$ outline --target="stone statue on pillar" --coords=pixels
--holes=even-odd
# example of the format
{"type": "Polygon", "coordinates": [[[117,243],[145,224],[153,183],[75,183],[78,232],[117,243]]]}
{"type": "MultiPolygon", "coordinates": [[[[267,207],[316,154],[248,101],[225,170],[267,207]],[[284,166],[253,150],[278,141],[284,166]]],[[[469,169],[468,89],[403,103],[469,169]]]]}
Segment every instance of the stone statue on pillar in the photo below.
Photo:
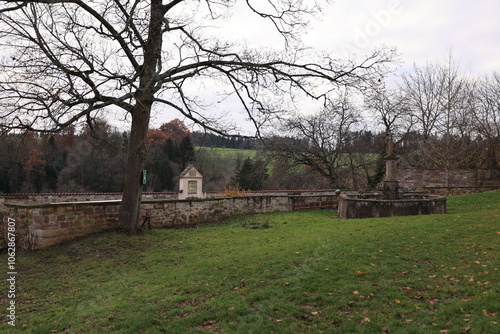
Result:
{"type": "Polygon", "coordinates": [[[385,144],[386,142],[386,157],[395,157],[395,148],[394,150],[395,145],[393,140],[392,133],[389,129],[387,132],[386,130],[385,144]]]}

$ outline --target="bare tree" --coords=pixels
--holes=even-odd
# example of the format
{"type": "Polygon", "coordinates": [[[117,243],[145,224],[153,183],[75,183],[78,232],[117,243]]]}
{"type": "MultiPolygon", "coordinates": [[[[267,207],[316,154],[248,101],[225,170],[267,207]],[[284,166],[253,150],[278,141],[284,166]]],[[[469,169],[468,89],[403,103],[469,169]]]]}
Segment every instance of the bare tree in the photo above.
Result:
{"type": "Polygon", "coordinates": [[[422,163],[434,167],[446,169],[461,167],[466,167],[475,150],[471,133],[473,129],[472,125],[474,85],[471,79],[462,72],[460,67],[450,55],[446,63],[426,66],[422,69],[415,67],[415,74],[404,75],[405,90],[409,97],[410,110],[411,116],[416,122],[417,128],[422,132],[423,144],[420,151],[422,163]]]}
{"type": "Polygon", "coordinates": [[[375,121],[383,125],[385,131],[396,132],[402,134],[411,130],[412,128],[411,118],[409,112],[408,99],[402,90],[387,88],[385,82],[378,82],[365,92],[365,104],[371,112],[373,112],[375,116],[375,121]]]}
{"type": "Polygon", "coordinates": [[[306,25],[308,16],[318,10],[318,6],[305,1],[287,0],[267,0],[267,6],[258,6],[246,0],[247,7],[260,19],[270,20],[286,43],[284,49],[258,51],[244,48],[241,44],[224,41],[220,36],[213,36],[210,26],[219,25],[222,19],[230,15],[237,1],[139,0],[90,1],[76,0],[44,0],[24,1],[0,0],[0,44],[8,55],[1,60],[0,97],[2,126],[14,129],[25,128],[35,130],[54,131],[83,120],[91,124],[94,117],[110,112],[123,111],[124,118],[131,121],[129,144],[120,217],[121,224],[132,234],[138,230],[141,187],[139,177],[146,155],[146,138],[152,107],[176,113],[218,134],[227,134],[227,126],[209,112],[217,102],[232,99],[239,102],[240,108],[253,123],[258,133],[262,124],[278,113],[290,111],[298,92],[307,98],[321,99],[341,85],[355,86],[379,77],[394,57],[392,50],[376,50],[360,62],[339,62],[328,55],[312,57],[310,52],[299,47],[300,33],[306,25]]]}
{"type": "Polygon", "coordinates": [[[443,96],[443,73],[439,69],[437,65],[427,64],[424,68],[420,68],[414,65],[414,73],[410,73],[403,75],[403,88],[408,99],[411,105],[411,116],[425,139],[429,138],[434,132],[436,127],[436,123],[441,116],[442,110],[441,108],[443,96]]]}
{"type": "Polygon", "coordinates": [[[349,152],[349,143],[350,133],[359,122],[359,116],[352,103],[348,100],[347,95],[343,95],[334,101],[329,101],[318,113],[311,115],[298,115],[285,121],[282,128],[285,136],[276,138],[270,141],[269,148],[270,154],[289,161],[292,167],[302,165],[308,166],[329,180],[331,186],[336,188],[340,186],[342,172],[348,173],[350,168],[348,158],[344,153],[349,152]],[[293,141],[287,139],[290,137],[300,139],[293,141]]]}
{"type": "Polygon", "coordinates": [[[495,71],[492,75],[479,82],[476,97],[473,115],[477,133],[484,141],[484,146],[483,148],[485,165],[489,168],[500,168],[500,73],[495,71]]]}

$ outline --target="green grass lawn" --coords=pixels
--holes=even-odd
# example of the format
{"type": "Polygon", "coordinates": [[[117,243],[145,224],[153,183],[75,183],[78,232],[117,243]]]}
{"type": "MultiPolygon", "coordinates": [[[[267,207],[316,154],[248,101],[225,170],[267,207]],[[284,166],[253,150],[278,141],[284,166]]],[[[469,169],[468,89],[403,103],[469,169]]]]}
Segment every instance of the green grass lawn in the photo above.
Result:
{"type": "Polygon", "coordinates": [[[208,155],[217,155],[217,157],[224,159],[236,160],[239,158],[243,159],[249,157],[253,158],[257,154],[257,150],[234,149],[230,148],[213,148],[201,147],[197,147],[196,150],[208,155]]]}
{"type": "MultiPolygon", "coordinates": [[[[500,191],[473,195],[448,197],[448,215],[418,216],[355,220],[339,220],[334,211],[320,210],[235,217],[223,222],[203,225],[192,229],[157,229],[132,238],[112,231],[44,250],[17,255],[16,327],[12,328],[3,321],[0,332],[61,333],[302,333],[500,333],[500,191]]],[[[4,279],[2,305],[6,305],[7,286],[4,279]]],[[[7,255],[2,254],[1,259],[7,268],[7,255]]]]}

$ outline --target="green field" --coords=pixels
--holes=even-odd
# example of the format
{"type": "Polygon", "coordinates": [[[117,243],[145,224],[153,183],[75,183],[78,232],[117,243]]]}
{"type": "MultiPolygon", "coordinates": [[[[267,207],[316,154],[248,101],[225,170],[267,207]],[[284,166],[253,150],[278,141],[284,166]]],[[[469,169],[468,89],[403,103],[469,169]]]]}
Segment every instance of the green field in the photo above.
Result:
{"type": "Polygon", "coordinates": [[[255,157],[258,151],[254,150],[233,149],[227,148],[219,148],[195,147],[196,157],[196,166],[209,176],[215,173],[234,174],[238,167],[238,164],[248,157],[252,158],[255,157]]]}
{"type": "MultiPolygon", "coordinates": [[[[59,333],[331,333],[500,333],[500,327],[500,191],[473,195],[448,197],[448,215],[418,216],[355,220],[339,220],[334,211],[320,210],[235,217],[231,219],[190,229],[158,229],[133,237],[114,232],[108,232],[44,250],[17,255],[16,328],[3,323],[0,332],[59,333]]],[[[7,285],[3,284],[2,305],[6,305],[7,285]]],[[[6,269],[7,259],[3,253],[1,257],[6,269]]]]}
{"type": "Polygon", "coordinates": [[[215,148],[201,147],[197,147],[196,146],[195,151],[201,151],[207,154],[219,155],[223,158],[232,159],[236,159],[239,157],[252,157],[256,155],[257,150],[236,149],[228,148],[215,148]]]}

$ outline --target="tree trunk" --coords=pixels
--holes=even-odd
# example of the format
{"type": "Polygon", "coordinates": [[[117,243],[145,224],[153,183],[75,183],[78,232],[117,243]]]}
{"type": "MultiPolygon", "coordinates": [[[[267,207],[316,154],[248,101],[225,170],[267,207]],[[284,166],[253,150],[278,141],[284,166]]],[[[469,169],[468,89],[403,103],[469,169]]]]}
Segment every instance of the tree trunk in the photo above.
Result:
{"type": "Polygon", "coordinates": [[[145,162],[147,150],[147,135],[150,117],[150,113],[154,98],[158,66],[160,62],[162,42],[162,21],[164,13],[164,8],[161,0],[151,0],[150,19],[148,37],[144,50],[144,62],[141,68],[135,69],[139,72],[139,86],[135,95],[136,104],[132,112],[132,121],[126,169],[124,179],[124,185],[122,201],[120,209],[119,218],[120,223],[129,233],[134,234],[140,229],[140,224],[139,219],[142,190],[141,180],[140,176],[145,162]]]}
{"type": "Polygon", "coordinates": [[[140,104],[138,103],[132,115],[132,120],[126,169],[124,179],[124,186],[121,206],[119,216],[120,223],[129,233],[134,234],[138,231],[140,227],[139,216],[142,191],[141,174],[146,156],[146,141],[149,122],[150,110],[151,106],[142,106],[142,108],[137,108],[140,104]]]}

